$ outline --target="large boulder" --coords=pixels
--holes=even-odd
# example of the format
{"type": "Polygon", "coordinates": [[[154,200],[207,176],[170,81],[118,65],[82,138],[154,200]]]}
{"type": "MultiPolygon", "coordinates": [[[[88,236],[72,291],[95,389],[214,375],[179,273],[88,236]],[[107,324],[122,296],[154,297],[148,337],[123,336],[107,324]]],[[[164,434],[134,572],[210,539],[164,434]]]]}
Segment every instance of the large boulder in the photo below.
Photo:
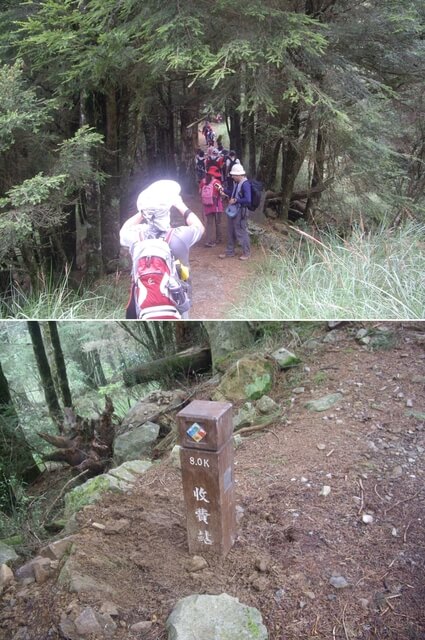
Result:
{"type": "Polygon", "coordinates": [[[122,421],[116,432],[119,435],[125,433],[150,421],[154,420],[162,427],[170,427],[169,418],[162,416],[158,417],[158,413],[166,410],[169,406],[184,400],[187,395],[185,391],[180,389],[169,391],[157,391],[153,392],[143,399],[138,402],[131,408],[122,421]]]}
{"type": "Polygon", "coordinates": [[[268,640],[267,628],[263,625],[261,613],[256,609],[240,603],[238,599],[224,593],[218,596],[212,595],[193,595],[186,597],[179,601],[167,620],[166,625],[168,633],[168,640],[190,640],[197,638],[204,640],[219,638],[230,640],[268,640]]]}
{"type": "Polygon", "coordinates": [[[254,357],[247,356],[240,359],[225,373],[213,396],[214,400],[221,401],[226,400],[236,402],[242,400],[256,400],[260,398],[271,390],[273,382],[273,366],[268,360],[260,356],[254,357]]]}
{"type": "Polygon", "coordinates": [[[13,548],[0,541],[0,565],[4,564],[8,564],[7,563],[18,559],[18,555],[16,553],[13,548]]]}
{"type": "Polygon", "coordinates": [[[103,474],[89,480],[80,486],[76,487],[65,495],[65,515],[69,517],[86,505],[97,502],[105,492],[109,491],[121,493],[129,491],[140,475],[146,472],[152,464],[150,461],[132,460],[124,463],[118,467],[111,470],[106,474],[103,474]]]}
{"type": "Polygon", "coordinates": [[[271,356],[275,361],[280,369],[284,369],[293,367],[300,363],[301,361],[295,354],[283,347],[281,347],[271,354],[271,356]]]}
{"type": "Polygon", "coordinates": [[[129,431],[117,436],[114,442],[114,461],[117,465],[130,460],[136,460],[145,457],[150,457],[152,450],[152,446],[158,438],[160,427],[158,424],[148,421],[141,425],[136,427],[129,431]]]}

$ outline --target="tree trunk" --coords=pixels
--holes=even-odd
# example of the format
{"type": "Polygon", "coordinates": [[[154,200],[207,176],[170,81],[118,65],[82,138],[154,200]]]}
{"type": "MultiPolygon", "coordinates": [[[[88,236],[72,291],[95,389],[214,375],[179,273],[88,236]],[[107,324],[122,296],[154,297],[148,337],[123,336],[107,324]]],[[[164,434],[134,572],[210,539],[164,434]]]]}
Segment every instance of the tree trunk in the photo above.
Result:
{"type": "Polygon", "coordinates": [[[99,353],[97,349],[92,350],[87,352],[82,350],[81,355],[81,365],[85,374],[85,381],[88,386],[96,391],[101,386],[105,386],[107,382],[101,362],[99,353]]]}
{"type": "Polygon", "coordinates": [[[204,322],[204,326],[209,338],[213,368],[214,371],[218,369],[228,356],[240,350],[244,350],[255,343],[256,335],[256,331],[249,322],[243,321],[230,321],[226,322],[212,321],[204,322]]]}
{"type": "Polygon", "coordinates": [[[120,250],[119,238],[120,220],[118,205],[120,198],[120,170],[118,140],[118,121],[117,96],[114,89],[110,89],[106,95],[105,100],[105,154],[102,163],[102,167],[109,177],[105,185],[102,189],[102,202],[101,235],[103,264],[107,272],[115,271],[120,250]]]}
{"type": "MultiPolygon", "coordinates": [[[[84,190],[81,194],[79,225],[77,227],[78,246],[84,252],[83,267],[87,274],[92,277],[99,277],[103,273],[102,250],[101,215],[101,197],[99,184],[93,180],[84,190]]],[[[87,96],[80,94],[80,126],[88,124],[96,126],[94,119],[89,113],[87,96]]]]}
{"type": "Polygon", "coordinates": [[[288,219],[288,212],[296,179],[299,173],[306,155],[310,139],[312,127],[310,116],[304,127],[304,134],[300,134],[301,125],[299,111],[301,105],[293,105],[290,122],[291,127],[290,134],[284,141],[282,156],[282,168],[281,187],[282,191],[281,214],[284,219],[288,219]]]}
{"type": "Polygon", "coordinates": [[[256,177],[257,170],[256,149],[256,144],[255,121],[255,113],[248,114],[248,137],[249,159],[249,174],[252,178],[256,177]]]}
{"type": "Polygon", "coordinates": [[[64,407],[72,407],[72,399],[70,390],[68,380],[65,362],[59,336],[56,322],[50,321],[48,325],[51,341],[53,348],[53,352],[60,389],[64,407]]]}
{"type": "Polygon", "coordinates": [[[209,348],[194,348],[157,360],[149,362],[137,367],[128,370],[123,373],[123,378],[125,386],[129,387],[137,384],[151,381],[177,377],[178,376],[187,376],[194,373],[203,373],[211,370],[211,353],[209,348]]]}
{"type": "MultiPolygon", "coordinates": [[[[326,148],[325,135],[322,125],[319,122],[317,132],[316,147],[313,166],[313,172],[311,184],[312,189],[323,184],[324,176],[325,148],[326,148]]],[[[321,196],[321,190],[316,193],[311,195],[308,199],[306,205],[305,214],[306,220],[311,220],[311,216],[314,203],[319,201],[321,196]]]]}
{"type": "Polygon", "coordinates": [[[48,360],[46,354],[39,324],[37,321],[28,321],[27,326],[31,339],[38,370],[42,384],[47,405],[49,412],[51,418],[60,430],[63,418],[55,388],[48,360]]]}
{"type": "Polygon", "coordinates": [[[208,343],[208,337],[203,323],[195,321],[180,321],[175,323],[175,333],[176,351],[182,351],[192,346],[202,346],[208,343]]]}
{"type": "Polygon", "coordinates": [[[15,499],[14,490],[14,484],[10,481],[12,477],[21,482],[29,483],[33,481],[41,474],[36,465],[22,429],[19,424],[19,419],[11,397],[9,386],[0,362],[0,509],[6,513],[11,513],[15,499]]]}
{"type": "Polygon", "coordinates": [[[193,89],[187,89],[184,82],[183,91],[186,99],[185,103],[180,112],[180,137],[181,143],[179,180],[184,192],[185,191],[195,192],[197,185],[194,162],[194,158],[198,145],[198,126],[197,122],[199,114],[199,100],[197,92],[193,89]]]}

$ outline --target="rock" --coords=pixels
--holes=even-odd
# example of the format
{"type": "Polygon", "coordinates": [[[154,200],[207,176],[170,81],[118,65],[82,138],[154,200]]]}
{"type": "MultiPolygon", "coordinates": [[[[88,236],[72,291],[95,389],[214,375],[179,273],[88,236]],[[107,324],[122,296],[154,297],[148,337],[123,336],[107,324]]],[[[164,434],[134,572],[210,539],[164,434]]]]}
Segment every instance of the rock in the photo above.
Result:
{"type": "Polygon", "coordinates": [[[150,457],[152,451],[152,447],[158,437],[160,429],[159,424],[148,421],[116,437],[114,441],[114,460],[117,465],[129,460],[135,460],[146,457],[150,457]]]}
{"type": "Polygon", "coordinates": [[[34,564],[33,568],[35,580],[38,584],[41,584],[46,583],[50,576],[50,567],[48,567],[38,564],[34,564]]]}
{"type": "Polygon", "coordinates": [[[130,522],[126,519],[120,519],[113,522],[108,523],[104,531],[105,535],[113,535],[125,533],[130,527],[130,522]]]}
{"type": "Polygon", "coordinates": [[[277,363],[280,369],[284,369],[292,367],[300,363],[301,361],[296,355],[285,348],[282,347],[271,354],[272,359],[277,363]]]}
{"type": "Polygon", "coordinates": [[[362,516],[362,522],[365,524],[369,524],[373,523],[374,519],[372,515],[365,513],[362,516]]]}
{"type": "Polygon", "coordinates": [[[263,395],[256,403],[256,408],[259,413],[264,414],[271,414],[279,411],[280,407],[273,399],[266,395],[263,395]]]}
{"type": "Polygon", "coordinates": [[[319,494],[321,496],[327,497],[330,493],[331,491],[331,487],[326,485],[324,485],[321,490],[319,494]]]}
{"type": "Polygon", "coordinates": [[[333,344],[342,340],[346,337],[345,336],[344,332],[336,329],[333,330],[332,330],[327,334],[326,334],[322,340],[323,343],[333,344]]]}
{"type": "Polygon", "coordinates": [[[243,439],[242,436],[236,433],[235,435],[234,433],[232,440],[233,440],[233,444],[235,449],[239,448],[243,443],[243,439]]]}
{"type": "Polygon", "coordinates": [[[99,599],[106,596],[113,597],[115,593],[114,588],[110,585],[100,580],[90,576],[82,574],[79,566],[74,556],[71,555],[66,561],[58,577],[57,582],[66,588],[71,593],[89,592],[90,593],[99,594],[99,599]]]}
{"type": "Polygon", "coordinates": [[[227,368],[230,358],[235,359],[234,354],[239,351],[245,349],[255,341],[255,334],[251,329],[248,323],[212,321],[209,321],[205,326],[209,339],[214,367],[215,370],[224,370],[227,368]]]}
{"type": "Polygon", "coordinates": [[[273,377],[273,369],[271,363],[263,357],[244,357],[239,360],[231,367],[226,372],[223,376],[219,385],[213,395],[213,399],[220,401],[226,400],[230,401],[251,400],[255,400],[268,393],[272,387],[273,377]]]}
{"type": "Polygon", "coordinates": [[[369,600],[365,598],[360,598],[359,601],[359,603],[363,610],[367,611],[369,607],[369,600]]]}
{"type": "Polygon", "coordinates": [[[128,461],[104,474],[95,477],[65,494],[65,513],[69,517],[86,505],[97,502],[105,492],[109,491],[113,492],[122,493],[130,490],[140,475],[143,475],[152,464],[151,461],[133,460],[128,461]]]}
{"type": "Polygon", "coordinates": [[[421,375],[416,375],[412,377],[411,382],[414,383],[420,383],[425,384],[425,376],[421,375]]]}
{"type": "Polygon", "coordinates": [[[119,615],[118,607],[113,602],[109,601],[104,601],[101,606],[100,611],[100,613],[104,614],[108,614],[109,616],[116,617],[119,615]]]}
{"type": "Polygon", "coordinates": [[[318,450],[322,451],[326,449],[326,445],[322,443],[318,443],[316,446],[318,450]]]}
{"type": "Polygon", "coordinates": [[[141,621],[132,625],[131,624],[130,630],[135,633],[141,633],[139,632],[149,631],[153,625],[154,624],[150,621],[141,621]]]}
{"type": "Polygon", "coordinates": [[[208,562],[203,557],[194,555],[192,558],[188,566],[188,571],[191,572],[196,572],[204,569],[208,567],[208,562]]]}
{"type": "MultiPolygon", "coordinates": [[[[154,391],[145,398],[135,404],[125,416],[116,432],[118,436],[153,419],[158,413],[161,409],[178,402],[183,401],[186,397],[186,392],[180,389],[168,391],[154,391]]],[[[157,420],[161,423],[161,419],[157,420]]]]}
{"type": "Polygon", "coordinates": [[[111,617],[107,614],[100,614],[90,607],[86,607],[76,619],[75,618],[74,624],[77,631],[79,633],[83,636],[87,636],[90,634],[94,634],[99,635],[103,638],[111,638],[114,634],[117,627],[111,617]]]}
{"type": "Polygon", "coordinates": [[[255,562],[255,568],[259,571],[263,573],[269,571],[269,563],[266,559],[262,558],[257,558],[255,562]]]}
{"type": "Polygon", "coordinates": [[[269,580],[265,577],[261,576],[252,581],[252,586],[256,591],[260,592],[264,591],[268,588],[269,584],[269,580]]]}
{"type": "Polygon", "coordinates": [[[233,418],[233,425],[235,431],[241,428],[255,424],[257,415],[256,409],[252,403],[247,402],[240,408],[238,412],[233,418]]]}
{"type": "Polygon", "coordinates": [[[71,547],[72,546],[73,536],[69,536],[56,541],[55,541],[44,547],[40,551],[40,555],[44,557],[50,558],[52,560],[61,560],[62,558],[71,547]]]}
{"type": "Polygon", "coordinates": [[[18,559],[18,555],[16,553],[13,548],[0,541],[0,565],[5,564],[6,564],[11,561],[17,560],[18,559]]]}
{"type": "Polygon", "coordinates": [[[305,403],[303,406],[312,411],[319,412],[324,411],[328,409],[340,401],[344,396],[338,392],[333,394],[329,394],[320,398],[317,400],[313,400],[305,403]]]}
{"type": "Polygon", "coordinates": [[[349,586],[349,584],[346,579],[342,576],[332,576],[329,581],[332,586],[337,589],[341,589],[345,588],[349,586]]]}
{"type": "Polygon", "coordinates": [[[15,573],[16,580],[22,581],[28,578],[36,579],[36,572],[38,572],[39,577],[42,582],[43,580],[43,570],[48,573],[51,565],[51,560],[48,558],[40,556],[37,556],[31,560],[18,568],[15,573]]]}
{"type": "Polygon", "coordinates": [[[330,330],[334,329],[339,326],[343,325],[345,321],[337,320],[333,320],[335,321],[329,321],[328,320],[327,325],[330,330]]]}
{"type": "Polygon", "coordinates": [[[355,338],[360,341],[361,339],[365,338],[368,334],[368,330],[364,328],[362,328],[357,331],[355,338]]]}
{"type": "Polygon", "coordinates": [[[12,570],[5,564],[0,565],[0,594],[12,583],[14,579],[14,575],[12,570]]]}
{"type": "Polygon", "coordinates": [[[177,469],[181,470],[181,466],[180,449],[181,449],[180,445],[175,444],[173,448],[170,453],[170,461],[172,466],[177,469]]]}
{"type": "Polygon", "coordinates": [[[411,399],[407,399],[406,402],[406,407],[411,408],[413,407],[413,400],[411,399]]]}
{"type": "Polygon", "coordinates": [[[61,636],[67,640],[83,640],[83,638],[77,631],[74,623],[72,619],[66,616],[59,624],[59,628],[61,632],[61,636]]]}
{"type": "Polygon", "coordinates": [[[198,638],[204,640],[216,638],[222,638],[228,640],[267,640],[268,636],[267,630],[263,624],[260,612],[256,609],[240,603],[238,599],[224,593],[218,596],[210,595],[192,595],[182,599],[178,602],[167,620],[166,625],[168,633],[168,640],[186,640],[190,638],[198,638]]]}
{"type": "Polygon", "coordinates": [[[297,394],[301,394],[305,392],[305,387],[297,387],[293,389],[292,388],[292,393],[297,394]]]}
{"type": "Polygon", "coordinates": [[[283,599],[285,595],[285,590],[283,589],[279,589],[275,592],[274,597],[275,601],[278,603],[282,602],[283,599]]]}
{"type": "Polygon", "coordinates": [[[403,474],[403,469],[401,465],[396,465],[392,470],[390,476],[391,479],[396,479],[402,476],[403,474]]]}

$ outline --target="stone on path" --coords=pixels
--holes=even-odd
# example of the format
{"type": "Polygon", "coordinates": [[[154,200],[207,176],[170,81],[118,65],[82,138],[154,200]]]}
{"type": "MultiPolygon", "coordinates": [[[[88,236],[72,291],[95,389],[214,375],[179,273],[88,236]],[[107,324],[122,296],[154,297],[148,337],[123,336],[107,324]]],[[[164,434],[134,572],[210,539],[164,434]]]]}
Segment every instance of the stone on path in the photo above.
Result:
{"type": "Polygon", "coordinates": [[[16,560],[18,559],[18,555],[16,553],[13,548],[0,541],[0,565],[5,564],[10,561],[16,560]]]}
{"type": "Polygon", "coordinates": [[[292,367],[300,363],[300,359],[293,353],[286,349],[282,347],[271,354],[271,357],[275,360],[278,365],[280,369],[284,369],[292,367]]]}
{"type": "Polygon", "coordinates": [[[267,629],[262,623],[262,617],[258,610],[240,603],[238,599],[224,593],[218,596],[208,595],[192,595],[182,599],[175,606],[166,623],[168,634],[168,640],[192,640],[196,638],[204,640],[212,640],[216,638],[231,640],[267,640],[268,636],[267,629]]]}
{"type": "Polygon", "coordinates": [[[304,406],[308,409],[317,412],[324,411],[328,409],[334,405],[341,400],[343,396],[341,393],[338,392],[333,394],[329,394],[318,399],[319,400],[314,400],[306,402],[304,406]]]}

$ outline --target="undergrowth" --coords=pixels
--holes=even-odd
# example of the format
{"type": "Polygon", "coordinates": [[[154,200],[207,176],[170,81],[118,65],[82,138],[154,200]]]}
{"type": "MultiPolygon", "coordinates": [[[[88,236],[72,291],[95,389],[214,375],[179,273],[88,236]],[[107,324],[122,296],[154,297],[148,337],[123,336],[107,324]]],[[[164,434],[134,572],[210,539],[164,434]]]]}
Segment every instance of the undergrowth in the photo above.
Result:
{"type": "Polygon", "coordinates": [[[267,259],[257,272],[254,284],[251,280],[244,289],[243,303],[232,310],[231,317],[242,319],[360,319],[364,320],[387,319],[420,319],[424,318],[425,298],[425,256],[424,251],[425,225],[408,224],[401,228],[394,230],[382,228],[366,235],[359,230],[354,231],[350,239],[342,239],[331,233],[325,234],[318,239],[304,234],[286,255],[274,255],[267,259]]]}

